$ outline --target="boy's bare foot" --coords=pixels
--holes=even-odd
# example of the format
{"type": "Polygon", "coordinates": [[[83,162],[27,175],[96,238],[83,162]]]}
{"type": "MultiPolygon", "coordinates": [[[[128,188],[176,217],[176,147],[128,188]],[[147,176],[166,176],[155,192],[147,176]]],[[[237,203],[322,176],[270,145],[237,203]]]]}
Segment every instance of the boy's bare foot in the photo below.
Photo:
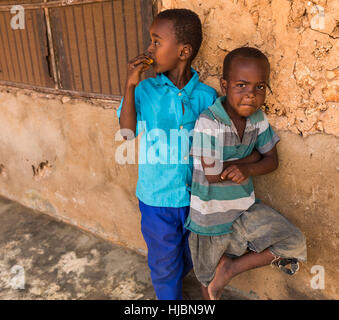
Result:
{"type": "Polygon", "coordinates": [[[203,285],[201,285],[201,291],[203,300],[211,300],[208,293],[208,287],[206,287],[203,285]]]}
{"type": "Polygon", "coordinates": [[[231,267],[232,263],[232,259],[224,255],[223,255],[220,260],[216,269],[216,272],[214,277],[208,287],[208,293],[211,300],[218,300],[220,297],[225,286],[228,284],[232,277],[231,267]]]}

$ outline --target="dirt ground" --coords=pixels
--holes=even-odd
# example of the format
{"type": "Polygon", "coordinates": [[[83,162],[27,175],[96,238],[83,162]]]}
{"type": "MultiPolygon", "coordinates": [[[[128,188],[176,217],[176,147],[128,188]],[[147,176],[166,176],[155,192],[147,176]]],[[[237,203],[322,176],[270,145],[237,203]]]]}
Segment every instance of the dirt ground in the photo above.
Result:
{"type": "MultiPolygon", "coordinates": [[[[108,242],[80,229],[56,220],[47,215],[32,210],[0,196],[0,299],[5,300],[119,300],[151,300],[156,299],[151,282],[146,257],[132,251],[108,242]]],[[[188,300],[196,300],[200,299],[199,285],[192,272],[184,279],[184,297],[188,300]]],[[[221,299],[234,300],[242,300],[255,299],[255,297],[244,297],[241,293],[230,287],[226,289],[221,299]]]]}

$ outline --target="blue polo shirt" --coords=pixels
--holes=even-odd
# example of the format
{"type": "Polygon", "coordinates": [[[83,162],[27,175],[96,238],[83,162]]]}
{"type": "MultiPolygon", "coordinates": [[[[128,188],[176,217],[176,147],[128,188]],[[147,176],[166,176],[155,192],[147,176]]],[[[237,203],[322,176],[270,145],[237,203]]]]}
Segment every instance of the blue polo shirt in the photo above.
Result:
{"type": "MultiPolygon", "coordinates": [[[[178,89],[166,75],[159,74],[154,78],[149,78],[139,83],[135,90],[135,104],[137,115],[137,134],[142,133],[139,148],[139,169],[136,196],[144,203],[151,206],[166,207],[179,207],[190,206],[190,190],[192,179],[193,161],[189,154],[195,122],[203,111],[213,104],[218,95],[215,90],[199,81],[199,75],[195,70],[191,69],[193,76],[183,89],[178,89]]],[[[122,101],[117,112],[119,119],[122,105],[122,101]]]]}

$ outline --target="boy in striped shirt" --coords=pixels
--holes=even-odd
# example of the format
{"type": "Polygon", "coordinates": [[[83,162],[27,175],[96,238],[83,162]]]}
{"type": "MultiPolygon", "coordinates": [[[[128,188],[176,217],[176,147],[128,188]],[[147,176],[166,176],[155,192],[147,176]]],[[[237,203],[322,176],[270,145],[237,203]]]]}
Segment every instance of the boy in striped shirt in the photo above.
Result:
{"type": "Polygon", "coordinates": [[[269,80],[270,66],[267,57],[260,51],[254,48],[243,47],[234,50],[225,57],[223,69],[223,77],[220,82],[224,96],[217,99],[215,103],[201,114],[194,128],[191,154],[194,158],[194,165],[190,211],[185,227],[191,231],[189,241],[195,274],[202,285],[203,298],[215,300],[220,298],[223,289],[234,276],[248,270],[273,263],[292,275],[298,268],[298,261],[306,261],[306,241],[301,231],[277,211],[255,199],[254,191],[251,177],[266,174],[275,170],[278,166],[278,159],[276,145],[279,139],[269,124],[265,114],[259,109],[264,103],[269,80]],[[290,265],[289,269],[284,266],[290,265]]]}

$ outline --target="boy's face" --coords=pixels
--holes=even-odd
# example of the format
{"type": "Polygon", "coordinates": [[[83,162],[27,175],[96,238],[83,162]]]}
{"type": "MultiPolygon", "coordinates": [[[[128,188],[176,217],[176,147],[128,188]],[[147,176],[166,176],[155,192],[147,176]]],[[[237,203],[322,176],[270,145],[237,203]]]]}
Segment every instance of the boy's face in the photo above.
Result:
{"type": "Polygon", "coordinates": [[[174,29],[173,22],[169,20],[163,19],[155,19],[152,24],[150,28],[151,43],[148,48],[148,52],[150,56],[154,61],[153,66],[155,73],[162,73],[176,68],[180,59],[180,57],[183,45],[177,43],[177,41],[174,29]]]}
{"type": "Polygon", "coordinates": [[[266,95],[266,89],[269,79],[269,65],[264,59],[237,57],[232,60],[227,80],[221,78],[221,88],[223,92],[227,97],[227,107],[231,107],[240,117],[248,117],[257,111],[264,103],[266,95]]]}

